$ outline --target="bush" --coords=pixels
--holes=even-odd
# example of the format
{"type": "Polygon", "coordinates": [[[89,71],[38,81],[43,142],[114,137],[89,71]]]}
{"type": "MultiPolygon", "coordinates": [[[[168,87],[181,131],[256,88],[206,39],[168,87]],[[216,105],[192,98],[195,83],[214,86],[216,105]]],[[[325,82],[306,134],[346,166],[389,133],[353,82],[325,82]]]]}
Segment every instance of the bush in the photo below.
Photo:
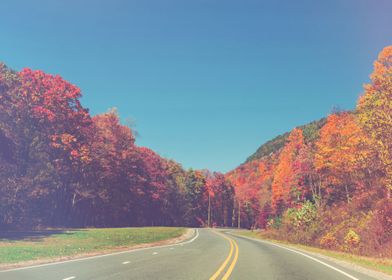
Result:
{"type": "Polygon", "coordinates": [[[267,228],[279,229],[281,227],[282,221],[281,217],[277,216],[278,217],[275,217],[269,220],[267,224],[267,228]]]}
{"type": "Polygon", "coordinates": [[[350,229],[347,233],[344,238],[344,245],[345,243],[344,250],[347,251],[351,251],[349,252],[356,251],[358,248],[361,240],[360,237],[354,230],[350,229]]]}
{"type": "Polygon", "coordinates": [[[287,209],[282,218],[282,223],[281,230],[284,236],[281,238],[287,239],[292,242],[297,242],[306,244],[311,245],[317,237],[320,230],[318,218],[317,210],[314,204],[309,201],[305,201],[301,206],[300,204],[298,208],[293,208],[287,209]]]}
{"type": "Polygon", "coordinates": [[[319,243],[321,247],[329,249],[333,249],[338,247],[338,242],[336,238],[333,233],[329,232],[326,234],[321,238],[319,243]]]}
{"type": "Polygon", "coordinates": [[[379,257],[392,257],[392,203],[389,199],[385,199],[378,202],[373,210],[372,209],[370,220],[366,227],[363,231],[359,232],[362,237],[362,239],[367,241],[362,244],[361,253],[366,255],[373,256],[375,255],[379,257]]]}
{"type": "Polygon", "coordinates": [[[307,201],[301,205],[300,208],[292,208],[288,209],[286,213],[288,221],[289,221],[290,225],[297,228],[305,226],[308,226],[316,220],[317,216],[317,210],[314,204],[309,201],[307,201]]]}

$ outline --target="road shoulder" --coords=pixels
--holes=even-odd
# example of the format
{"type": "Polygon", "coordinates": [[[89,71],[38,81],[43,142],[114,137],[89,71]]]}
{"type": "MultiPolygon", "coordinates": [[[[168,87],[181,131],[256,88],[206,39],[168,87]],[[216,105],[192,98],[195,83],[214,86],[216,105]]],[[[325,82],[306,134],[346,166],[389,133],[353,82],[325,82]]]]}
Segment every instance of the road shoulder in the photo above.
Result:
{"type": "Polygon", "coordinates": [[[234,231],[230,231],[229,235],[230,234],[237,237],[252,240],[259,242],[264,242],[273,244],[303,253],[315,258],[337,264],[342,267],[356,271],[377,279],[382,280],[392,280],[392,276],[387,274],[380,271],[370,269],[354,263],[342,260],[337,259],[323,254],[314,252],[300,248],[294,244],[289,244],[273,240],[269,240],[258,238],[251,237],[237,233],[234,231]]]}

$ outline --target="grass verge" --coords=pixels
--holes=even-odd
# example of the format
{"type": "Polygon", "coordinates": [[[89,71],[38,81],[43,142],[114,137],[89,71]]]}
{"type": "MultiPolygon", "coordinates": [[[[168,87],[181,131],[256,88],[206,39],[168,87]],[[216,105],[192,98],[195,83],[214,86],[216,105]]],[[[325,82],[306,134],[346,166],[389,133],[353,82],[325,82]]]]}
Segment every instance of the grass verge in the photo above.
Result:
{"type": "Polygon", "coordinates": [[[349,262],[371,269],[385,273],[392,276],[392,259],[378,258],[374,258],[362,256],[355,255],[343,252],[327,250],[315,247],[308,246],[300,244],[295,244],[279,240],[269,239],[261,236],[259,232],[255,231],[245,230],[236,230],[235,233],[244,236],[272,241],[278,243],[285,245],[289,247],[295,248],[314,253],[334,258],[340,260],[349,262]]]}
{"type": "Polygon", "coordinates": [[[102,252],[106,252],[133,247],[144,244],[151,243],[158,243],[170,239],[179,237],[185,233],[186,229],[182,228],[160,227],[145,227],[143,228],[116,228],[94,229],[53,230],[22,232],[0,232],[0,265],[12,264],[29,261],[42,260],[64,259],[64,257],[87,255],[102,252]]]}

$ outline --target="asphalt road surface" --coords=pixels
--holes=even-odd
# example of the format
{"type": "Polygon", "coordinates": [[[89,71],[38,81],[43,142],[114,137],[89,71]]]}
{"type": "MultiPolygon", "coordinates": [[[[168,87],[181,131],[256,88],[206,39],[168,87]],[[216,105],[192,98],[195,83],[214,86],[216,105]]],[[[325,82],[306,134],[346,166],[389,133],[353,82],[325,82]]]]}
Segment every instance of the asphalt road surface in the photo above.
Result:
{"type": "Polygon", "coordinates": [[[360,273],[291,249],[265,242],[261,242],[233,235],[229,232],[206,229],[198,229],[193,237],[189,240],[179,244],[135,250],[82,259],[5,271],[0,272],[0,280],[21,280],[25,279],[38,280],[85,280],[92,279],[96,280],[111,279],[121,280],[130,279],[167,279],[174,280],[189,279],[216,280],[235,279],[239,280],[254,279],[276,279],[288,280],[293,279],[304,280],[308,279],[321,280],[330,280],[334,279],[343,280],[366,280],[375,279],[360,273]]]}

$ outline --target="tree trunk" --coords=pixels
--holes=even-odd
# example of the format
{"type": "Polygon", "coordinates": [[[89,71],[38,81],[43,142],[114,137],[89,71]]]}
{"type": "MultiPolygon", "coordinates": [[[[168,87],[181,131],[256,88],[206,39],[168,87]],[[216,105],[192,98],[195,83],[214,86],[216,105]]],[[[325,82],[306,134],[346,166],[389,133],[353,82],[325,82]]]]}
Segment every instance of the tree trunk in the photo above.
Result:
{"type": "Polygon", "coordinates": [[[241,227],[241,208],[240,201],[238,201],[238,229],[242,228],[241,227]]]}
{"type": "Polygon", "coordinates": [[[346,183],[345,185],[345,189],[347,201],[347,203],[350,203],[350,198],[348,188],[346,183]]]}
{"type": "Polygon", "coordinates": [[[208,199],[208,224],[207,222],[208,227],[211,227],[211,201],[210,194],[209,192],[208,199]]]}

